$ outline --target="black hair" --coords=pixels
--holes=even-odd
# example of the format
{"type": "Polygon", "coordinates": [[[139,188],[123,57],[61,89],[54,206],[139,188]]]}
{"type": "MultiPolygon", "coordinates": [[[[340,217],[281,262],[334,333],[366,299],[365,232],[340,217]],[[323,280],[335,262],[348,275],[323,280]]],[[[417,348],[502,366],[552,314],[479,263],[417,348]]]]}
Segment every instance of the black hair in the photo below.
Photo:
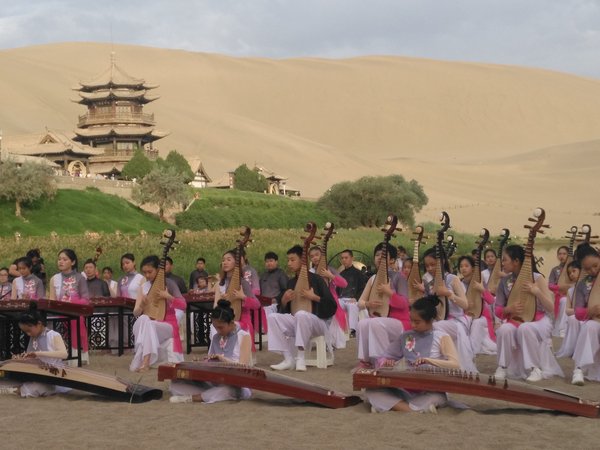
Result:
{"type": "MultiPolygon", "coordinates": [[[[219,286],[223,286],[225,285],[227,276],[221,265],[220,274],[219,272],[220,278],[219,286]]],[[[224,252],[222,256],[224,256],[227,254],[231,254],[235,258],[238,251],[238,250],[239,249],[236,248],[228,250],[224,252]]],[[[241,260],[240,258],[240,262],[241,264],[241,260]]]]}
{"type": "Polygon", "coordinates": [[[112,275],[113,271],[113,270],[110,266],[106,266],[102,268],[102,272],[107,271],[109,271],[112,275]]]}
{"type": "Polygon", "coordinates": [[[395,259],[397,259],[398,252],[395,246],[386,244],[385,242],[380,242],[380,243],[376,245],[374,249],[373,254],[374,255],[379,251],[383,250],[384,246],[385,246],[387,250],[388,258],[395,259]]]}
{"type": "Polygon", "coordinates": [[[288,255],[295,254],[300,257],[302,257],[303,253],[303,247],[299,245],[297,245],[292,247],[285,253],[288,255]]]}
{"type": "Polygon", "coordinates": [[[348,253],[352,258],[353,256],[353,251],[350,249],[344,249],[341,253],[341,254],[346,253],[348,253]]]}
{"type": "Polygon", "coordinates": [[[96,266],[96,262],[92,259],[91,258],[87,259],[84,263],[84,268],[86,264],[92,264],[95,268],[96,266]]]}
{"type": "Polygon", "coordinates": [[[488,253],[492,252],[497,259],[497,254],[495,250],[491,248],[489,248],[485,250],[483,254],[485,259],[488,253]]]}
{"type": "Polygon", "coordinates": [[[173,265],[173,261],[171,257],[169,256],[168,255],[165,259],[165,261],[171,264],[172,265],[173,265]]]}
{"type": "Polygon", "coordinates": [[[397,248],[398,252],[402,252],[406,253],[407,252],[405,247],[401,245],[400,244],[397,248]]]}
{"type": "Polygon", "coordinates": [[[473,257],[468,255],[464,255],[460,257],[459,256],[457,263],[457,267],[460,269],[461,262],[466,259],[473,268],[475,265],[475,261],[473,257]]]}
{"type": "Polygon", "coordinates": [[[575,268],[579,270],[581,270],[581,265],[580,261],[576,260],[574,260],[567,264],[567,269],[571,268],[575,268]]]}
{"type": "Polygon", "coordinates": [[[315,250],[319,250],[317,251],[321,252],[321,248],[318,246],[317,245],[310,247],[309,252],[309,253],[315,250]]]}
{"type": "Polygon", "coordinates": [[[58,256],[62,253],[64,253],[73,263],[72,269],[76,271],[78,270],[78,261],[77,256],[74,250],[67,248],[65,248],[58,252],[58,256]]]}
{"type": "Polygon", "coordinates": [[[5,270],[8,274],[9,272],[9,268],[7,267],[0,267],[0,271],[4,271],[5,270]]]}
{"type": "Polygon", "coordinates": [[[231,302],[224,299],[222,299],[217,302],[217,306],[213,310],[211,313],[211,318],[214,320],[220,320],[229,323],[233,322],[235,318],[234,312],[231,306],[231,302]]]}
{"type": "Polygon", "coordinates": [[[600,257],[600,256],[596,250],[589,244],[589,243],[586,242],[579,244],[576,250],[575,255],[575,259],[580,262],[585,258],[588,256],[600,257]]]}
{"type": "Polygon", "coordinates": [[[41,258],[40,251],[40,250],[36,248],[37,249],[32,249],[27,252],[26,255],[28,257],[32,259],[35,257],[40,258],[41,258]]]}
{"type": "Polygon", "coordinates": [[[427,322],[433,321],[437,316],[437,311],[436,307],[441,303],[439,298],[435,295],[430,295],[421,298],[417,300],[411,305],[410,309],[416,311],[421,318],[427,322]]]}
{"type": "MultiPolygon", "coordinates": [[[[437,260],[437,254],[436,247],[432,247],[432,248],[426,250],[423,255],[422,260],[424,266],[424,261],[426,257],[430,257],[437,260]]],[[[450,269],[449,263],[446,258],[444,262],[444,271],[447,272],[451,272],[450,269]]]]}
{"type": "Polygon", "coordinates": [[[520,245],[514,244],[505,246],[504,251],[508,257],[512,260],[519,260],[521,264],[524,262],[525,258],[525,252],[524,248],[520,245]]]}
{"type": "Polygon", "coordinates": [[[33,263],[31,257],[26,256],[24,257],[19,258],[13,263],[18,266],[19,263],[23,263],[24,265],[30,269],[32,269],[33,265],[33,263]]]}
{"type": "Polygon", "coordinates": [[[562,249],[566,250],[568,254],[569,250],[569,247],[565,245],[558,247],[557,252],[558,255],[558,252],[562,249]]]}
{"type": "Polygon", "coordinates": [[[126,253],[122,255],[120,259],[120,265],[122,269],[123,264],[123,260],[126,259],[131,260],[129,261],[135,262],[135,257],[133,253],[126,253]]]}
{"type": "Polygon", "coordinates": [[[206,262],[205,258],[201,257],[199,257],[198,259],[197,257],[196,263],[200,262],[200,261],[206,264],[206,262]]]}
{"type": "Polygon", "coordinates": [[[34,302],[30,302],[29,309],[27,312],[23,313],[19,316],[18,323],[25,325],[36,325],[39,323],[46,324],[44,317],[40,313],[37,308],[37,304],[34,302]]]}
{"type": "Polygon", "coordinates": [[[270,251],[265,254],[264,258],[265,262],[267,259],[272,259],[276,261],[278,261],[278,255],[274,252],[270,251]]]}
{"type": "Polygon", "coordinates": [[[158,269],[160,262],[160,260],[158,256],[154,255],[149,255],[144,258],[141,263],[140,268],[149,265],[157,269],[158,269]]]}

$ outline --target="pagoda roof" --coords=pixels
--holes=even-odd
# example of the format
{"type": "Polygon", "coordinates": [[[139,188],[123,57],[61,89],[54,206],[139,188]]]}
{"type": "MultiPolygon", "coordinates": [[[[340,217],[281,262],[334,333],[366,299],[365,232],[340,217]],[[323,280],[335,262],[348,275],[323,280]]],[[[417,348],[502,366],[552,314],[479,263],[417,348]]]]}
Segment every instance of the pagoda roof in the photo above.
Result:
{"type": "Polygon", "coordinates": [[[111,64],[107,69],[95,77],[79,82],[79,86],[72,88],[75,90],[81,91],[94,90],[104,87],[127,87],[151,89],[158,87],[158,85],[148,84],[144,79],[132,77],[128,74],[116,64],[114,54],[111,54],[111,64]]]}
{"type": "Polygon", "coordinates": [[[78,93],[81,98],[77,100],[72,100],[77,103],[84,104],[91,103],[95,101],[112,99],[117,100],[121,99],[124,100],[131,100],[138,99],[144,103],[148,103],[156,100],[161,97],[157,95],[147,95],[148,91],[145,89],[135,90],[119,88],[111,88],[107,89],[101,89],[93,92],[79,91],[78,93]]]}
{"type": "Polygon", "coordinates": [[[117,136],[141,136],[150,135],[155,138],[158,139],[168,136],[168,132],[157,130],[153,127],[137,126],[98,126],[100,127],[78,128],[75,132],[78,136],[85,137],[95,137],[112,135],[117,136]]]}
{"type": "Polygon", "coordinates": [[[267,179],[269,179],[275,181],[281,181],[286,180],[289,178],[284,176],[276,174],[276,173],[266,169],[266,168],[256,165],[255,164],[254,170],[265,177],[267,179]]]}
{"type": "Polygon", "coordinates": [[[53,168],[59,168],[60,165],[46,158],[19,154],[12,153],[4,150],[0,151],[0,161],[13,161],[18,164],[22,164],[26,162],[31,162],[49,166],[53,168]]]}
{"type": "Polygon", "coordinates": [[[90,156],[103,154],[105,150],[96,148],[74,141],[75,135],[66,132],[46,130],[46,132],[42,133],[15,135],[8,135],[3,137],[2,148],[13,154],[34,156],[37,155],[53,155],[63,153],[68,153],[85,155],[90,156]]]}

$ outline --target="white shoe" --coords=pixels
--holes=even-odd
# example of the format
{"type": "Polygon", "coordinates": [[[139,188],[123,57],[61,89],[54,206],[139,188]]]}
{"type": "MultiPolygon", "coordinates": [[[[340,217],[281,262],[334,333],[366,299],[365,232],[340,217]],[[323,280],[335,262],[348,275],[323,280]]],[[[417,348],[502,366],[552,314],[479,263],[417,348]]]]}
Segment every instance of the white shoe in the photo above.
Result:
{"type": "Polygon", "coordinates": [[[305,362],[306,361],[302,358],[303,359],[297,359],[296,362],[295,367],[296,371],[303,371],[303,372],[307,370],[305,362]]]}
{"type": "Polygon", "coordinates": [[[573,372],[573,374],[571,384],[579,386],[583,386],[584,384],[584,377],[583,372],[580,368],[575,368],[573,372]]]}
{"type": "Polygon", "coordinates": [[[505,380],[507,377],[507,369],[503,367],[499,366],[498,366],[494,375],[494,378],[497,380],[505,380]]]}
{"type": "Polygon", "coordinates": [[[170,403],[189,403],[193,402],[193,397],[190,395],[174,395],[169,398],[170,403]]]}
{"type": "Polygon", "coordinates": [[[424,413],[437,414],[437,410],[436,406],[432,404],[433,405],[429,405],[429,406],[427,409],[419,411],[422,413],[424,413]]]}
{"type": "Polygon", "coordinates": [[[537,382],[542,380],[543,379],[542,372],[539,368],[535,367],[531,370],[529,377],[525,380],[531,382],[537,382]]]}
{"type": "Polygon", "coordinates": [[[374,414],[376,414],[380,412],[373,406],[371,406],[371,408],[370,412],[374,414]]]}
{"type": "Polygon", "coordinates": [[[294,360],[292,359],[284,359],[281,363],[269,366],[274,370],[291,370],[295,368],[296,364],[294,360]]]}
{"type": "Polygon", "coordinates": [[[10,395],[17,394],[18,390],[18,388],[16,387],[1,387],[0,390],[0,395],[10,395]]]}

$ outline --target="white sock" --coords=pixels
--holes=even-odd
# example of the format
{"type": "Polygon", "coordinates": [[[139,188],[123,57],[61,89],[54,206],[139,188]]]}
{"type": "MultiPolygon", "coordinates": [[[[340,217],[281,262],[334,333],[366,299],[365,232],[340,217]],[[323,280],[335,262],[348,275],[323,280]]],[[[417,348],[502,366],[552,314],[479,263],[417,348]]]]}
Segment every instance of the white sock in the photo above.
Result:
{"type": "Polygon", "coordinates": [[[305,351],[303,350],[298,350],[296,358],[298,360],[302,360],[302,362],[305,358],[305,351]]]}

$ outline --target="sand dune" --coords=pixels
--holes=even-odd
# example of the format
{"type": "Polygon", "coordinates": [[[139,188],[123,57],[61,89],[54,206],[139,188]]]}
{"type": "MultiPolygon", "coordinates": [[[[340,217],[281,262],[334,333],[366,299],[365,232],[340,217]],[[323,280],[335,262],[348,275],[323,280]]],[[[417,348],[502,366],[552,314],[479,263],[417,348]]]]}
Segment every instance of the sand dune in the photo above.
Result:
{"type": "MultiPolygon", "coordinates": [[[[508,226],[520,229],[530,211],[539,204],[548,210],[548,221],[560,229],[584,222],[594,223],[599,208],[591,181],[599,168],[600,81],[549,71],[518,67],[378,56],[336,60],[308,58],[279,60],[231,57],[182,51],[116,45],[117,63],[128,73],[161,85],[156,92],[162,97],[145,109],[155,113],[159,127],[172,133],[157,144],[163,153],[175,148],[190,158],[200,158],[209,174],[216,179],[242,162],[259,164],[290,177],[289,184],[302,190],[305,195],[316,197],[335,182],[368,174],[400,173],[423,184],[431,201],[419,216],[419,220],[435,220],[440,207],[454,212],[456,227],[474,231],[485,225],[492,229],[508,226]]],[[[46,127],[63,130],[73,129],[84,108],[69,101],[76,96],[69,90],[80,80],[95,76],[108,67],[111,48],[106,44],[65,43],[0,51],[0,127],[5,134],[37,132],[46,127]]]]}

